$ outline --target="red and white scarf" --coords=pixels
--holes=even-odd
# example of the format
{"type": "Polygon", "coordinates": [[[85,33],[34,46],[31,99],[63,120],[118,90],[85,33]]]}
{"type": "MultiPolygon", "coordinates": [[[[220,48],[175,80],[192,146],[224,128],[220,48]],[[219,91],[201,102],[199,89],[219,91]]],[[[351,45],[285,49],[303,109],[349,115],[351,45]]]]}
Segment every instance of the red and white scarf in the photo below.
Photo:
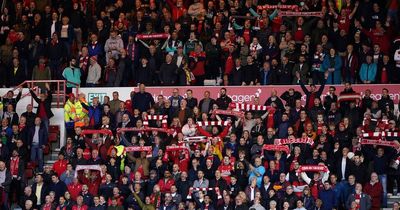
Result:
{"type": "Polygon", "coordinates": [[[317,17],[321,17],[323,16],[323,12],[308,12],[292,11],[279,11],[278,14],[278,16],[296,17],[301,16],[305,17],[309,17],[313,16],[317,17]]]}
{"type": "Polygon", "coordinates": [[[79,59],[79,63],[82,64],[81,69],[81,70],[86,71],[87,69],[89,58],[89,56],[81,56],[79,59]]]}
{"type": "Polygon", "coordinates": [[[124,153],[129,152],[147,152],[146,158],[147,157],[152,157],[152,147],[150,146],[132,146],[128,147],[124,147],[124,153]]]}
{"type": "Polygon", "coordinates": [[[143,121],[143,125],[146,127],[150,126],[149,125],[149,120],[161,121],[162,125],[162,128],[167,128],[168,126],[168,115],[148,115],[144,117],[143,121]]]}
{"type": "Polygon", "coordinates": [[[230,102],[229,107],[233,109],[240,110],[251,111],[249,110],[258,111],[266,111],[272,108],[271,106],[256,105],[252,104],[240,103],[231,103],[230,102]]]}
{"type": "Polygon", "coordinates": [[[105,129],[97,130],[93,130],[87,129],[89,130],[83,130],[81,134],[81,136],[93,134],[101,134],[111,136],[113,135],[111,130],[105,129]]]}
{"type": "Polygon", "coordinates": [[[277,9],[282,10],[288,10],[297,11],[299,9],[298,5],[270,5],[266,4],[268,5],[263,5],[257,6],[257,9],[260,10],[273,10],[277,9]]]}
{"type": "Polygon", "coordinates": [[[215,109],[217,110],[213,110],[212,114],[213,116],[218,115],[223,115],[234,116],[241,119],[244,119],[244,115],[245,116],[243,111],[239,111],[227,110],[215,109]]]}
{"type": "Polygon", "coordinates": [[[196,125],[201,126],[227,126],[232,122],[230,121],[200,121],[196,123],[198,124],[196,125]]]}
{"type": "Polygon", "coordinates": [[[392,141],[375,140],[367,139],[362,139],[361,142],[362,145],[376,145],[388,147],[391,147],[397,150],[398,154],[400,151],[400,144],[396,142],[392,141]]]}
{"type": "Polygon", "coordinates": [[[290,154],[290,150],[288,146],[284,145],[269,145],[265,144],[262,148],[263,150],[272,151],[281,151],[287,153],[285,154],[290,154]]]}
{"type": "Polygon", "coordinates": [[[119,128],[117,129],[117,133],[119,134],[123,132],[145,132],[154,131],[166,133],[171,135],[174,136],[177,134],[175,130],[175,129],[160,128],[148,127],[139,128],[135,127],[132,127],[128,128],[119,128]]]}
{"type": "Polygon", "coordinates": [[[338,97],[338,101],[339,103],[345,101],[356,101],[357,99],[361,101],[362,99],[361,95],[358,93],[350,93],[346,94],[347,93],[343,94],[340,94],[338,97]]]}
{"type": "Polygon", "coordinates": [[[399,132],[387,132],[383,131],[381,132],[365,132],[363,133],[363,137],[399,137],[399,132]]]}
{"type": "Polygon", "coordinates": [[[189,188],[189,192],[187,198],[188,199],[192,199],[192,195],[194,191],[215,191],[216,194],[218,199],[222,199],[222,198],[219,187],[211,188],[195,188],[191,187],[189,188]]]}
{"type": "Polygon", "coordinates": [[[153,34],[138,34],[135,36],[139,39],[167,39],[170,35],[167,33],[155,33],[153,34]]]}
{"type": "Polygon", "coordinates": [[[293,138],[289,139],[275,139],[275,140],[274,144],[277,145],[300,144],[308,144],[312,146],[314,145],[314,143],[313,139],[309,138],[293,138]]]}
{"type": "Polygon", "coordinates": [[[303,172],[320,172],[329,173],[329,169],[325,166],[321,165],[304,165],[300,166],[297,170],[298,175],[299,174],[303,172]]]}
{"type": "Polygon", "coordinates": [[[100,165],[77,165],[75,171],[75,177],[77,177],[78,173],[78,171],[83,170],[95,170],[100,171],[102,177],[103,175],[100,165]]]}

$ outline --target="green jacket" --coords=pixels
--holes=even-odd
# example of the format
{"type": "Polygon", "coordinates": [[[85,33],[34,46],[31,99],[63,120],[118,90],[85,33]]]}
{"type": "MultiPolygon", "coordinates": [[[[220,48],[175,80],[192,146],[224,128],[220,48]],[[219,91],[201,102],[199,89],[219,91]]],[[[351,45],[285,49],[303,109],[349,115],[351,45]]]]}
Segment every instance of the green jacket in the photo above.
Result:
{"type": "MultiPolygon", "coordinates": [[[[62,75],[67,81],[75,83],[79,85],[80,85],[81,81],[81,72],[80,68],[74,68],[74,70],[70,67],[66,67],[63,72],[62,75]]],[[[67,82],[67,87],[75,87],[75,85],[68,83],[67,82]]]]}
{"type": "Polygon", "coordinates": [[[159,194],[158,192],[155,196],[154,203],[152,204],[147,204],[143,203],[139,197],[136,193],[133,193],[133,194],[135,198],[142,210],[156,210],[156,207],[159,196],[159,194]]]}

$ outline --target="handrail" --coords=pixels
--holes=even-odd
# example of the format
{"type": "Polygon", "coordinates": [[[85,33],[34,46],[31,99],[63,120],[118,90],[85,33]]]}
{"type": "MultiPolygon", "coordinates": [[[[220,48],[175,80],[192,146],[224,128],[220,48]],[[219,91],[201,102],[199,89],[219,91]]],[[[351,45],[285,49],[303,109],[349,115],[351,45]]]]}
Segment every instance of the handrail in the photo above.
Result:
{"type": "MultiPolygon", "coordinates": [[[[60,103],[61,101],[63,106],[65,102],[66,88],[66,84],[71,84],[75,86],[76,86],[76,95],[78,95],[80,85],[76,83],[65,80],[27,80],[16,86],[11,89],[12,93],[13,92],[21,87],[27,86],[29,88],[36,88],[36,93],[38,93],[39,88],[34,87],[35,83],[57,83],[56,93],[57,95],[57,108],[60,108],[60,103]],[[63,84],[62,90],[64,91],[62,92],[64,93],[60,94],[60,84],[63,84]],[[64,96],[62,102],[60,99],[60,95],[62,95],[64,96]]],[[[31,94],[27,93],[20,97],[22,98],[27,96],[31,94]]],[[[33,98],[31,98],[31,104],[33,104],[33,98]]],[[[7,94],[7,93],[3,96],[1,97],[5,97],[7,94]]]]}

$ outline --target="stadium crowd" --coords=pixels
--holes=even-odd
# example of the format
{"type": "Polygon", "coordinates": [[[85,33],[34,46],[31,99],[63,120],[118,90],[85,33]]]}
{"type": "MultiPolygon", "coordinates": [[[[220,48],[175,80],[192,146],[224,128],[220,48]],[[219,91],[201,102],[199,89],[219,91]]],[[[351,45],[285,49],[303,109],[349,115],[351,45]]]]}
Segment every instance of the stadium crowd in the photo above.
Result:
{"type": "Polygon", "coordinates": [[[299,72],[304,83],[321,84],[324,72],[330,72],[327,84],[339,84],[345,81],[353,83],[398,83],[400,63],[398,0],[360,0],[304,0],[300,1],[284,0],[207,1],[199,0],[138,0],[134,1],[120,0],[75,0],[71,2],[66,0],[36,0],[1,0],[0,33],[0,57],[1,87],[15,87],[25,80],[52,79],[65,79],[71,82],[70,88],[77,84],[88,87],[99,86],[117,87],[140,84],[151,85],[196,85],[211,84],[236,85],[252,85],[289,84],[296,83],[295,74],[299,72]]]}
{"type": "MultiPolygon", "coordinates": [[[[68,81],[68,99],[64,105],[67,137],[53,166],[44,165],[44,154],[48,148],[49,120],[54,116],[51,110],[52,90],[49,84],[39,84],[41,91],[29,90],[38,105],[36,111],[31,104],[19,115],[15,111],[22,94],[11,91],[1,98],[0,189],[0,207],[5,210],[18,205],[24,210],[149,209],[171,210],[180,209],[223,210],[272,209],[320,210],[345,209],[364,210],[386,208],[388,195],[400,192],[400,182],[398,129],[399,119],[387,89],[382,89],[382,99],[374,100],[369,89],[361,96],[352,89],[351,84],[399,83],[400,55],[398,1],[351,0],[337,1],[314,0],[294,1],[288,0],[202,1],[164,0],[109,1],[101,0],[74,1],[60,0],[1,0],[0,33],[0,87],[16,87],[26,80],[64,79],[68,81]],[[233,103],[224,87],[217,98],[205,90],[203,99],[195,99],[190,89],[183,93],[176,88],[168,99],[161,95],[155,101],[144,86],[184,86],[205,84],[236,85],[300,85],[306,97],[306,103],[302,105],[300,92],[290,89],[279,96],[274,89],[265,104],[257,98],[250,104],[233,103]],[[131,100],[121,101],[117,91],[101,100],[95,97],[89,104],[84,94],[75,95],[69,92],[77,85],[84,87],[119,87],[139,85],[139,91],[131,93],[131,100]],[[344,84],[344,91],[337,94],[334,86],[330,86],[328,96],[321,98],[325,84],[344,84]],[[27,166],[35,168],[34,181],[27,179],[27,166]]],[[[399,209],[399,203],[393,203],[393,209],[399,209]]]]}

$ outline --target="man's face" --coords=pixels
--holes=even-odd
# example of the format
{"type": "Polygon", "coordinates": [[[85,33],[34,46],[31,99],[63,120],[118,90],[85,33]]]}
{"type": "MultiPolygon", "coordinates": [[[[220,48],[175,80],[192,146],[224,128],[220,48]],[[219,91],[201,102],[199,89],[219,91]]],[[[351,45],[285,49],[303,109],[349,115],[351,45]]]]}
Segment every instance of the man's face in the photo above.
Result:
{"type": "Polygon", "coordinates": [[[220,91],[220,95],[223,96],[225,96],[226,92],[226,90],[225,89],[221,89],[220,91]]]}
{"type": "Polygon", "coordinates": [[[324,183],[324,188],[325,190],[329,190],[331,186],[329,186],[331,185],[327,182],[324,183]]]}
{"type": "Polygon", "coordinates": [[[118,93],[113,93],[113,100],[118,100],[119,96],[118,93]]]}

